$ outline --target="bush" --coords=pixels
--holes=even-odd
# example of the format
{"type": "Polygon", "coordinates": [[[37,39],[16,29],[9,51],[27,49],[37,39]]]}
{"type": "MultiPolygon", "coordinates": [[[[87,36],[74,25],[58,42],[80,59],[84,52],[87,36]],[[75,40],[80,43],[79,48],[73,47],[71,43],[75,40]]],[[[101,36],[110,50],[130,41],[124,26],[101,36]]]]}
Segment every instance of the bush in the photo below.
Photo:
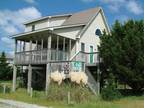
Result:
{"type": "Polygon", "coordinates": [[[102,88],[101,95],[102,99],[104,100],[111,101],[117,99],[119,99],[121,97],[121,93],[117,90],[119,89],[116,89],[116,87],[114,83],[114,77],[111,73],[109,76],[108,82],[107,80],[108,83],[105,88],[102,88]]]}
{"type": "Polygon", "coordinates": [[[78,85],[74,83],[72,83],[68,81],[66,82],[64,82],[60,85],[59,85],[56,83],[52,82],[49,87],[47,99],[53,101],[65,101],[65,102],[67,101],[68,93],[69,91],[70,93],[70,98],[71,98],[70,100],[75,103],[80,103],[84,102],[93,101],[94,97],[95,99],[95,95],[93,95],[93,94],[89,89],[89,88],[81,86],[83,85],[78,85]]]}
{"type": "MultiPolygon", "coordinates": [[[[6,93],[10,93],[11,90],[10,87],[6,86],[5,94],[6,93]]],[[[4,89],[2,85],[0,85],[0,93],[3,93],[3,89],[4,89]]]]}
{"type": "Polygon", "coordinates": [[[107,87],[102,89],[101,96],[103,100],[111,101],[114,100],[119,99],[121,96],[120,92],[116,89],[110,86],[107,87]]]}
{"type": "MultiPolygon", "coordinates": [[[[124,83],[128,85],[137,93],[144,89],[144,50],[142,50],[144,47],[144,19],[136,21],[134,20],[128,20],[128,21],[124,23],[120,23],[119,21],[116,21],[111,30],[111,33],[107,34],[109,33],[104,32],[102,36],[100,36],[101,44],[99,48],[100,56],[102,58],[103,64],[105,67],[105,69],[111,69],[111,72],[116,76],[119,81],[119,82],[124,83]]],[[[103,74],[107,74],[106,70],[103,74]]]]}
{"type": "Polygon", "coordinates": [[[10,93],[11,90],[10,87],[6,86],[6,93],[10,93]]]}
{"type": "Polygon", "coordinates": [[[3,91],[3,88],[1,84],[0,86],[0,93],[4,92],[3,91]]]}

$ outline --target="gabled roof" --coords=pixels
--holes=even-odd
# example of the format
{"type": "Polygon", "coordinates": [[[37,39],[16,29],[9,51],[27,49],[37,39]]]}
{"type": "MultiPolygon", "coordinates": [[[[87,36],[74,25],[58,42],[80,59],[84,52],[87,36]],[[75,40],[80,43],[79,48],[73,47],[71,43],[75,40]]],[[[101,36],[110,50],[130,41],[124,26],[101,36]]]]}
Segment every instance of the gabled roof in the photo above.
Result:
{"type": "Polygon", "coordinates": [[[27,21],[23,23],[25,25],[35,22],[43,20],[50,18],[63,17],[68,17],[72,15],[73,14],[62,14],[58,15],[46,16],[35,19],[28,21],[27,21]]]}
{"type": "Polygon", "coordinates": [[[62,25],[70,25],[81,24],[85,24],[86,25],[93,17],[94,16],[99,12],[100,8],[99,7],[95,7],[97,8],[94,8],[87,10],[82,11],[72,14],[73,15],[69,17],[62,25]]]}
{"type": "MultiPolygon", "coordinates": [[[[35,32],[47,30],[51,29],[49,28],[57,29],[66,28],[70,27],[83,26],[82,30],[77,34],[76,38],[80,38],[83,33],[85,32],[88,27],[93,21],[100,11],[102,12],[102,15],[104,19],[104,21],[106,25],[106,27],[108,30],[109,32],[109,28],[107,23],[106,22],[106,21],[103,11],[101,7],[95,7],[97,8],[93,8],[86,10],[82,11],[71,14],[67,14],[59,15],[51,16],[43,17],[39,19],[27,22],[26,24],[27,24],[41,20],[49,18],[57,17],[61,17],[65,16],[69,17],[67,19],[62,25],[58,26],[48,27],[36,30],[37,31],[32,31],[35,32]]],[[[26,35],[28,33],[32,33],[30,32],[24,32],[24,33],[13,35],[13,38],[18,37],[22,35],[26,35]]]]}
{"type": "MultiPolygon", "coordinates": [[[[101,7],[97,7],[92,9],[87,10],[89,14],[90,13],[92,12],[93,13],[89,15],[91,15],[91,19],[89,19],[85,26],[81,31],[81,33],[80,31],[76,37],[79,38],[81,37],[86,30],[96,17],[97,16],[99,12],[101,12],[104,22],[105,25],[107,30],[108,30],[108,33],[110,33],[110,30],[108,24],[107,24],[105,16],[103,11],[101,7]],[[93,14],[93,15],[92,16],[92,14],[93,14]]],[[[87,13],[87,15],[88,15],[88,14],[87,13]]],[[[82,19],[83,19],[83,18],[82,17],[82,19]]]]}
{"type": "Polygon", "coordinates": [[[66,17],[64,16],[70,17],[61,25],[63,26],[70,25],[85,24],[85,25],[90,21],[92,17],[98,13],[100,9],[101,8],[98,7],[94,8],[78,12],[71,14],[66,14],[56,15],[43,17],[29,21],[28,21],[24,23],[25,25],[35,22],[46,19],[50,18],[59,17],[66,17]]]}

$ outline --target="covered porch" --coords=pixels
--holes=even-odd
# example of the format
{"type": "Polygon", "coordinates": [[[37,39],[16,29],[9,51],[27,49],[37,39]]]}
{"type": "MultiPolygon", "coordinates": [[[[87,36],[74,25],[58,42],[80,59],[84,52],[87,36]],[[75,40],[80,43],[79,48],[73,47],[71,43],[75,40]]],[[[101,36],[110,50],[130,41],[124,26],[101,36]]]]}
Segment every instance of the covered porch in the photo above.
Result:
{"type": "Polygon", "coordinates": [[[50,64],[53,62],[60,62],[69,61],[70,57],[75,53],[76,48],[75,43],[77,42],[73,39],[58,35],[54,33],[50,30],[45,30],[45,31],[29,33],[20,34],[20,36],[14,37],[15,41],[15,56],[14,60],[13,77],[13,91],[17,90],[16,89],[16,83],[17,71],[17,67],[15,66],[19,66],[23,67],[23,66],[27,67],[28,71],[27,76],[27,89],[29,94],[32,86],[32,82],[33,66],[37,66],[36,67],[40,66],[45,67],[45,73],[44,71],[45,77],[45,87],[46,91],[47,91],[49,83],[49,77],[51,68],[50,64]]]}
{"type": "Polygon", "coordinates": [[[75,53],[76,48],[75,43],[77,42],[73,39],[72,39],[55,34],[51,31],[47,30],[48,31],[37,32],[39,33],[26,34],[15,38],[15,64],[17,65],[21,65],[38,64],[47,64],[48,62],[59,61],[68,61],[73,54],[75,53]]]}

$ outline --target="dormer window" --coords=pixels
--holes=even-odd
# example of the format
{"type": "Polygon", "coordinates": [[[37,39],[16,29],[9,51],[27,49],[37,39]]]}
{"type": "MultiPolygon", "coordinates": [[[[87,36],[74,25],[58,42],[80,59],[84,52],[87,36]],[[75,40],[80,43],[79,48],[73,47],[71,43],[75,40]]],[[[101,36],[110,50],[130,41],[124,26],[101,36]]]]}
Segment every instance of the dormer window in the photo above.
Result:
{"type": "Polygon", "coordinates": [[[96,29],[95,33],[97,36],[101,36],[102,34],[100,29],[96,29]]]}
{"type": "Polygon", "coordinates": [[[35,31],[35,25],[32,25],[32,31],[35,31]]]}

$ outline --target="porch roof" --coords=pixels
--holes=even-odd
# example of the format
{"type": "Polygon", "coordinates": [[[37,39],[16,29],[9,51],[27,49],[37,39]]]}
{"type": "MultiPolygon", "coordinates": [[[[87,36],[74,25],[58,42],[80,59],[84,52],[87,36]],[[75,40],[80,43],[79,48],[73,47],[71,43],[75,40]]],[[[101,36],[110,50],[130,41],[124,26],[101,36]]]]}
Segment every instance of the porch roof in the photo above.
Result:
{"type": "MultiPolygon", "coordinates": [[[[52,35],[64,37],[66,36],[59,35],[53,32],[53,30],[57,29],[68,28],[82,26],[84,26],[84,24],[79,24],[77,25],[63,26],[56,26],[52,28],[53,27],[48,27],[41,29],[40,29],[33,31],[26,32],[13,35],[14,36],[11,36],[12,39],[21,40],[29,41],[31,38],[34,38],[38,40],[40,38],[41,39],[44,34],[46,35],[47,33],[47,36],[44,37],[46,37],[51,34],[52,35]]],[[[69,39],[76,40],[72,38],[71,38],[69,39]]],[[[68,38],[67,36],[66,38],[68,38]]]]}
{"type": "MultiPolygon", "coordinates": [[[[61,36],[59,37],[63,37],[65,36],[58,35],[52,32],[52,30],[46,30],[42,31],[37,31],[39,32],[34,31],[20,34],[17,35],[19,36],[13,37],[13,38],[17,40],[28,42],[31,40],[32,41],[36,41],[37,39],[38,42],[42,40],[43,39],[45,41],[47,41],[49,35],[53,36],[51,37],[61,36]]],[[[70,39],[73,40],[75,39],[70,39]]]]}

